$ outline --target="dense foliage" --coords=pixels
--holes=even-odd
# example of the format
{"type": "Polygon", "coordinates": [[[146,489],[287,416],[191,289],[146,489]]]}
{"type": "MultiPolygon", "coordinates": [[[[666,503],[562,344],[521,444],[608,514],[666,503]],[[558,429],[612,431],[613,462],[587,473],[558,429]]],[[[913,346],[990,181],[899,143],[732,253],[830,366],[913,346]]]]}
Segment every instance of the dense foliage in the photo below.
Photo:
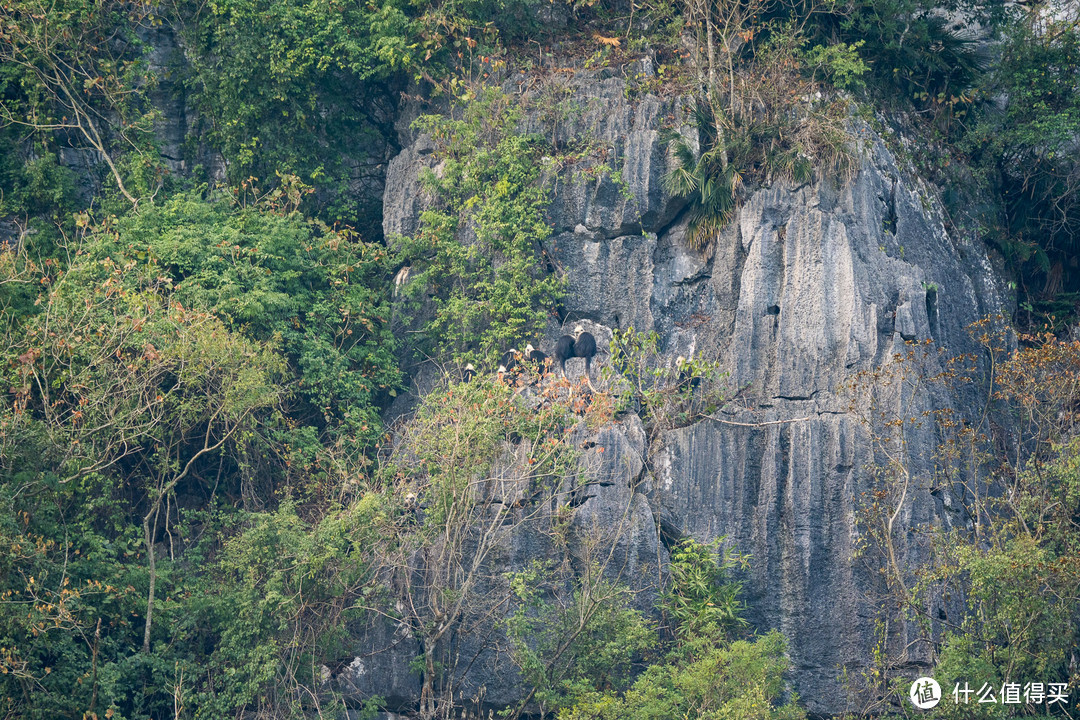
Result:
{"type": "Polygon", "coordinates": [[[296,389],[290,415],[295,427],[290,445],[301,449],[304,435],[317,432],[328,446],[338,445],[353,458],[380,435],[379,408],[400,382],[389,327],[389,296],[379,284],[387,272],[386,253],[381,246],[361,241],[355,234],[303,219],[296,211],[304,188],[291,185],[246,208],[224,199],[208,201],[186,193],[116,221],[112,237],[98,232],[92,245],[82,250],[88,261],[127,258],[143,261],[167,285],[174,302],[212,313],[234,331],[272,346],[288,358],[296,389]]]}
{"type": "Polygon", "coordinates": [[[1001,214],[983,219],[989,236],[1019,267],[1019,281],[1025,294],[1028,321],[1053,314],[1062,320],[1073,315],[1080,283],[1075,264],[1078,225],[1077,182],[1080,172],[1075,157],[1075,145],[1080,126],[1080,95],[1075,80],[1080,61],[1080,36],[1074,24],[1021,18],[1008,25],[999,63],[987,79],[986,94],[1004,99],[1000,106],[989,105],[980,114],[961,144],[1001,200],[1001,214]]]}
{"type": "Polygon", "coordinates": [[[207,123],[207,138],[226,158],[228,179],[235,185],[252,176],[271,180],[277,172],[295,174],[321,190],[314,202],[328,218],[371,222],[378,219],[378,169],[393,146],[391,73],[409,60],[399,47],[408,43],[415,29],[403,11],[404,3],[387,2],[382,8],[356,5],[316,2],[249,2],[177,3],[176,9],[191,61],[189,82],[203,122],[207,123]]]}
{"type": "MultiPolygon", "coordinates": [[[[161,184],[160,163],[153,149],[152,125],[156,112],[145,93],[153,79],[136,28],[152,18],[152,5],[142,2],[85,3],[80,0],[47,3],[36,0],[21,0],[5,4],[0,15],[0,117],[8,140],[38,132],[39,143],[67,139],[95,154],[87,165],[104,162],[118,191],[132,205],[140,196],[157,192],[161,184]]],[[[18,203],[8,212],[30,209],[18,203]]]]}
{"type": "Polygon", "coordinates": [[[82,236],[67,270],[52,270],[6,252],[2,293],[30,281],[45,289],[37,306],[7,304],[5,384],[12,393],[0,416],[3,538],[6,546],[3,630],[5,697],[28,717],[80,716],[84,712],[160,715],[178,703],[216,716],[255,702],[288,706],[310,682],[311,653],[334,652],[322,633],[339,631],[325,611],[343,609],[341,590],[363,575],[363,564],[338,565],[364,525],[350,521],[361,509],[304,521],[288,503],[269,515],[252,511],[275,506],[282,493],[327,501],[356,467],[380,423],[372,402],[379,382],[397,382],[390,349],[378,334],[380,303],[358,284],[367,264],[379,265],[379,252],[295,215],[182,196],[138,214],[93,227],[81,217],[82,236]],[[280,642],[297,631],[306,639],[301,647],[280,642]],[[319,579],[298,597],[307,576],[319,579]]]}
{"type": "Polygon", "coordinates": [[[671,560],[672,582],[661,604],[673,626],[675,640],[666,644],[665,652],[625,689],[602,688],[581,693],[574,704],[558,713],[559,720],[658,720],[675,717],[698,718],[747,718],[755,720],[802,720],[806,713],[798,707],[797,696],[784,699],[787,662],[784,639],[776,630],[756,638],[741,638],[733,631],[743,622],[737,598],[740,586],[728,577],[728,572],[741,558],[729,548],[721,548],[723,537],[709,547],[687,539],[673,549],[671,560]]]}

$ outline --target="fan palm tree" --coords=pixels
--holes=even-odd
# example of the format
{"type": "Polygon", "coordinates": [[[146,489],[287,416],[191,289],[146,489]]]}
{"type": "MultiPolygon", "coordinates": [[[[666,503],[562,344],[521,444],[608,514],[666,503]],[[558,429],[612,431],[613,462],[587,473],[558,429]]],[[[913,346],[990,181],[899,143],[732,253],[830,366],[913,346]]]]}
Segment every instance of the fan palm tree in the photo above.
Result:
{"type": "Polygon", "coordinates": [[[736,160],[746,155],[748,133],[726,133],[722,140],[718,136],[717,125],[727,122],[721,111],[700,103],[694,103],[691,108],[694,117],[698,138],[696,148],[685,136],[672,132],[668,137],[668,146],[676,165],[664,178],[665,189],[673,196],[689,200],[690,223],[687,244],[700,252],[714,239],[731,218],[737,206],[738,195],[742,184],[741,163],[736,160]]]}

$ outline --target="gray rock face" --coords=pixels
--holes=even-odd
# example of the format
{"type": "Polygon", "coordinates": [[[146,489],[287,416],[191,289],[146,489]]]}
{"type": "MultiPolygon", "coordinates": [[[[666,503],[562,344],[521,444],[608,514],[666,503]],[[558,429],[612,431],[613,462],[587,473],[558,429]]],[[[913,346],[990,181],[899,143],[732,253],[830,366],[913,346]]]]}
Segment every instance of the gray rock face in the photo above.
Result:
{"type": "MultiPolygon", "coordinates": [[[[539,87],[524,87],[507,80],[502,89],[536,110],[525,115],[520,131],[541,135],[557,148],[576,147],[604,160],[585,170],[575,166],[549,171],[544,180],[550,191],[551,201],[548,217],[555,234],[575,231],[579,226],[601,238],[658,230],[671,222],[683,205],[668,197],[662,186],[662,177],[670,168],[660,137],[666,119],[678,117],[677,103],[650,95],[633,104],[626,97],[626,82],[608,70],[561,75],[539,87]]],[[[389,163],[384,198],[384,235],[411,235],[418,227],[418,218],[425,201],[418,179],[420,169],[432,166],[431,155],[435,148],[429,136],[416,134],[405,122],[399,126],[404,150],[389,163]]],[[[651,66],[628,65],[623,72],[651,74],[651,66]]],[[[421,109],[411,106],[404,113],[407,118],[419,115],[421,109]]],[[[426,107],[427,112],[438,111],[440,106],[426,107]]]]}
{"type": "Polygon", "coordinates": [[[407,236],[413,235],[419,227],[419,216],[422,211],[425,198],[420,179],[420,171],[425,168],[430,168],[435,147],[430,137],[423,135],[406,147],[388,163],[383,212],[383,231],[385,237],[390,238],[396,235],[407,236]]]}
{"type": "MultiPolygon", "coordinates": [[[[575,572],[583,574],[585,562],[595,562],[608,579],[630,587],[636,608],[650,614],[656,602],[667,559],[647,497],[638,490],[643,471],[644,436],[635,418],[591,432],[581,427],[574,434],[575,445],[584,448],[578,462],[580,473],[567,478],[567,485],[556,492],[555,501],[576,508],[567,535],[575,549],[571,554],[575,572]],[[586,547],[601,548],[601,552],[591,556],[586,547]]],[[[455,657],[466,659],[455,671],[456,694],[493,710],[517,703],[529,688],[523,686],[516,667],[507,653],[508,643],[502,629],[488,622],[477,632],[456,637],[455,657]]],[[[565,551],[552,540],[553,515],[528,511],[535,519],[515,527],[496,563],[505,573],[525,570],[533,561],[550,561],[557,566],[563,561],[565,551]]],[[[508,592],[502,584],[493,584],[489,591],[496,594],[508,592]]],[[[563,603],[572,595],[573,587],[564,588],[563,603]]]]}
{"type": "MultiPolygon", "coordinates": [[[[557,147],[584,146],[604,161],[589,172],[569,168],[547,178],[552,198],[549,216],[555,235],[584,229],[602,239],[658,231],[672,221],[683,205],[669,198],[663,187],[662,178],[670,169],[668,155],[660,139],[665,123],[673,124],[680,115],[678,103],[648,95],[637,102],[627,100],[627,83],[610,69],[595,72],[582,72],[563,76],[539,90],[522,92],[522,101],[544,108],[554,103],[555,107],[527,114],[522,131],[541,134],[557,147]]],[[[652,75],[651,64],[646,61],[627,65],[620,73],[652,75]]]]}
{"type": "Polygon", "coordinates": [[[150,72],[155,81],[149,92],[150,103],[161,112],[154,129],[155,135],[159,140],[161,157],[170,172],[183,177],[195,166],[201,165],[210,182],[223,182],[227,176],[225,160],[220,153],[201,141],[191,149],[184,149],[189,139],[198,138],[206,122],[193,106],[184,77],[190,70],[184,48],[174,27],[167,23],[157,26],[143,26],[138,29],[139,38],[148,50],[147,60],[150,72]]]}
{"type": "MultiPolygon", "coordinates": [[[[876,459],[867,429],[841,388],[858,373],[889,363],[894,354],[908,352],[906,341],[932,341],[956,354],[975,350],[965,327],[982,317],[1002,312],[1008,304],[982,247],[947,235],[925,190],[904,179],[880,139],[866,137],[863,168],[850,184],[762,189],[749,198],[707,257],[688,251],[682,243],[686,230],[678,223],[658,235],[613,238],[597,251],[584,236],[556,236],[557,249],[571,280],[566,313],[660,331],[670,354],[722,359],[733,388],[741,388],[747,408],[668,433],[649,459],[658,474],[650,506],[668,530],[706,540],[722,536],[753,557],[745,595],[751,618],[758,628],[778,628],[788,637],[794,687],[811,711],[829,713],[843,711],[847,694],[839,679],[843,667],[856,674],[869,654],[874,617],[867,601],[881,578],[855,558],[857,499],[870,485],[867,468],[876,459]],[[608,286],[629,288],[629,294],[610,293],[608,286]]],[[[911,432],[908,449],[914,484],[901,514],[904,527],[955,522],[931,496],[932,459],[938,440],[930,426],[911,432]]],[[[926,388],[903,411],[907,417],[940,407],[973,408],[968,398],[935,396],[926,388]]],[[[912,649],[903,659],[915,665],[927,659],[912,649]]],[[[919,560],[919,547],[902,546],[910,562],[919,560]]],[[[912,629],[901,627],[893,642],[901,647],[912,629]]]]}
{"type": "Polygon", "coordinates": [[[548,240],[546,249],[567,272],[567,297],[571,304],[568,316],[589,319],[609,327],[648,329],[655,325],[649,295],[627,291],[636,286],[652,282],[655,239],[645,235],[623,236],[609,239],[586,230],[583,226],[579,226],[578,232],[558,234],[548,240]]]}
{"type": "MultiPolygon", "coordinates": [[[[588,467],[592,477],[615,479],[584,488],[577,523],[622,512],[634,517],[635,534],[620,547],[627,568],[646,558],[666,557],[653,528],[706,540],[723,536],[753,557],[745,586],[750,618],[758,629],[778,628],[789,638],[793,688],[811,712],[838,713],[847,707],[841,671],[857,674],[869,659],[875,610],[868,601],[881,581],[856,555],[858,497],[872,485],[867,467],[878,458],[861,410],[843,389],[857,374],[889,363],[912,342],[947,348],[949,356],[976,349],[965,328],[984,316],[1007,312],[1011,299],[979,240],[948,235],[931,189],[902,171],[881,139],[864,128],[858,131],[862,167],[848,183],[826,178],[801,187],[776,186],[755,191],[704,255],[688,249],[682,205],[665,197],[660,180],[669,167],[659,134],[665,118],[674,117],[674,105],[651,96],[629,103],[621,78],[582,74],[564,81],[581,111],[555,128],[537,112],[526,119],[527,130],[545,132],[556,141],[589,133],[615,157],[618,177],[583,178],[567,171],[546,178],[554,192],[549,217],[553,231],[544,248],[567,278],[566,322],[591,321],[591,328],[657,330],[667,354],[720,359],[740,400],[710,419],[669,431],[650,446],[628,428],[641,426],[636,417],[598,435],[625,465],[588,467]]],[[[903,526],[963,522],[931,493],[932,455],[939,441],[929,423],[907,438],[912,483],[899,518],[903,526]]],[[[426,160],[419,142],[394,161],[385,201],[388,228],[414,229],[418,201],[407,189],[426,160]]],[[[974,395],[948,395],[924,387],[902,409],[911,416],[933,408],[975,409],[974,395]]],[[[918,560],[920,547],[903,539],[899,551],[912,562],[918,560]]],[[[899,624],[890,645],[903,648],[912,630],[899,624]]],[[[927,659],[912,649],[902,658],[916,667],[927,659]]],[[[879,398],[895,400],[894,388],[878,388],[879,398]]],[[[562,331],[553,324],[549,340],[562,331]]]]}
{"type": "Polygon", "coordinates": [[[335,684],[341,691],[361,700],[380,695],[388,708],[408,707],[415,703],[421,692],[420,677],[411,670],[411,663],[420,653],[420,646],[406,625],[382,617],[372,618],[371,625],[363,631],[356,633],[355,649],[356,655],[334,678],[335,684]]]}
{"type": "Polygon", "coordinates": [[[646,435],[637,416],[630,414],[623,422],[603,428],[585,443],[589,446],[580,459],[584,482],[574,489],[571,504],[578,507],[572,523],[581,537],[602,537],[613,550],[605,560],[609,576],[629,585],[637,592],[635,599],[637,608],[647,614],[651,614],[668,560],[666,548],[661,544],[652,508],[644,492],[651,484],[646,467],[646,435]]]}
{"type": "MultiPolygon", "coordinates": [[[[751,554],[751,569],[745,585],[749,619],[759,628],[779,628],[788,639],[795,688],[811,710],[836,711],[845,698],[837,679],[842,667],[858,666],[865,655],[865,641],[872,618],[862,596],[858,570],[852,563],[853,516],[852,499],[860,488],[857,466],[868,459],[860,447],[858,423],[843,415],[816,415],[807,420],[758,427],[726,426],[708,421],[668,433],[656,498],[664,525],[703,540],[723,535],[742,552],[751,554]]],[[[760,414],[739,415],[741,422],[760,422],[760,414]]]]}

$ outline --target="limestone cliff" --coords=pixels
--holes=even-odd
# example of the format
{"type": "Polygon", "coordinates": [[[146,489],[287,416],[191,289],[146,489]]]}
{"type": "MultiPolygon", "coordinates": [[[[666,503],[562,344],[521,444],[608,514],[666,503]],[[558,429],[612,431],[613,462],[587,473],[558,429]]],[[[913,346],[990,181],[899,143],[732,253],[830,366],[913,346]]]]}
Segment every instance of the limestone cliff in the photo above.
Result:
{"type": "MultiPolygon", "coordinates": [[[[1011,300],[981,241],[947,232],[933,189],[902,169],[880,135],[856,122],[860,167],[851,179],[820,178],[810,185],[764,187],[750,195],[720,238],[703,255],[685,247],[686,213],[661,187],[670,162],[660,136],[663,123],[677,121],[678,101],[649,95],[630,101],[620,71],[580,71],[561,82],[581,111],[553,127],[536,114],[527,115],[524,130],[546,132],[553,139],[590,136],[606,148],[614,173],[593,178],[567,171],[549,176],[551,236],[544,249],[569,284],[561,315],[569,325],[583,320],[604,346],[612,328],[656,329],[668,354],[721,359],[740,397],[716,416],[670,432],[649,447],[634,415],[600,432],[609,451],[599,471],[609,478],[584,499],[578,514],[610,517],[628,502],[633,508],[633,530],[621,547],[645,573],[658,573],[666,555],[662,542],[683,534],[706,540],[723,535],[752,557],[745,596],[755,627],[780,629],[789,639],[793,687],[811,712],[834,713],[846,708],[841,672],[858,673],[870,656],[874,615],[869,602],[880,577],[855,556],[857,502],[870,481],[867,467],[876,458],[865,427],[840,388],[857,373],[886,363],[910,341],[929,341],[956,354],[973,350],[966,326],[982,317],[1006,311],[1011,300]]],[[[418,689],[406,668],[410,640],[387,628],[365,638],[342,685],[356,693],[375,692],[406,702],[418,689]]],[[[401,153],[389,164],[384,203],[386,234],[414,232],[425,200],[417,182],[419,170],[432,164],[431,141],[406,132],[401,153]]],[[[905,499],[903,524],[964,522],[931,488],[931,455],[938,442],[929,424],[911,434],[909,453],[915,486],[905,499]]],[[[470,668],[466,689],[484,688],[489,702],[511,701],[517,691],[513,670],[493,652],[470,668]]],[[[936,396],[923,389],[909,409],[913,414],[943,404],[966,412],[973,398],[936,396]]],[[[541,550],[524,537],[510,555],[514,564],[541,550]]],[[[566,330],[553,321],[543,346],[566,330]]],[[[891,641],[903,647],[906,631],[900,625],[891,641]]],[[[916,666],[923,658],[915,647],[905,657],[916,666]]]]}

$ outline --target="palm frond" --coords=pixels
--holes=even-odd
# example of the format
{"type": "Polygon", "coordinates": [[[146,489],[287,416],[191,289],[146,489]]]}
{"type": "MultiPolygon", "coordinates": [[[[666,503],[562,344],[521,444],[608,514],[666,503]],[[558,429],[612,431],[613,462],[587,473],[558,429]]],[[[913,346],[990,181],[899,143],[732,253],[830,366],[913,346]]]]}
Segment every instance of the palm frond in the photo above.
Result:
{"type": "Polygon", "coordinates": [[[677,166],[670,172],[663,177],[663,183],[666,191],[672,196],[684,198],[692,195],[697,192],[699,185],[699,178],[692,172],[683,166],[677,166]]]}

